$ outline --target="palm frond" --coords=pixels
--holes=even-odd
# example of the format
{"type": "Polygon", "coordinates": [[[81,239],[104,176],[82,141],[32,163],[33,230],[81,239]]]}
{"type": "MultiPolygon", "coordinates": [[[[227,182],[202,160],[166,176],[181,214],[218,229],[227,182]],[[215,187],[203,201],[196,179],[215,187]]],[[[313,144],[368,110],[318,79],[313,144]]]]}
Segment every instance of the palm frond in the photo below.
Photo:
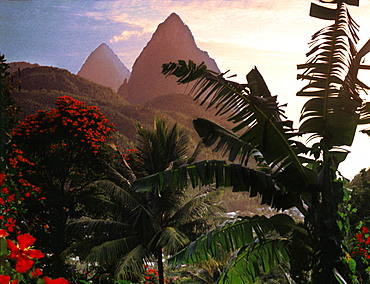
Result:
{"type": "Polygon", "coordinates": [[[113,266],[117,264],[122,258],[129,254],[138,246],[140,242],[138,241],[137,237],[128,237],[126,238],[122,238],[103,242],[103,243],[99,245],[94,247],[86,257],[85,261],[89,263],[97,263],[104,266],[113,266]]]}
{"type": "Polygon", "coordinates": [[[120,205],[126,204],[132,207],[137,207],[140,203],[139,199],[138,201],[139,195],[138,197],[134,191],[133,191],[131,187],[122,187],[113,182],[109,180],[99,180],[94,182],[90,185],[94,186],[99,187],[104,194],[104,195],[108,196],[121,203],[123,203],[120,205]]]}
{"type": "Polygon", "coordinates": [[[154,243],[155,247],[160,247],[164,248],[167,254],[172,254],[176,252],[181,248],[188,244],[190,241],[189,239],[184,233],[173,227],[166,227],[154,238],[157,240],[155,244],[154,243]]]}
{"type": "Polygon", "coordinates": [[[310,184],[316,184],[316,175],[309,169],[304,167],[302,155],[310,150],[302,144],[292,138],[300,135],[292,127],[292,122],[284,118],[283,111],[278,104],[275,97],[271,96],[262,77],[255,67],[248,75],[248,84],[243,85],[227,80],[223,76],[207,69],[203,63],[198,66],[190,61],[187,65],[183,60],[177,63],[170,63],[163,65],[163,74],[167,76],[173,75],[179,78],[178,83],[185,83],[196,80],[191,92],[196,100],[203,104],[207,103],[209,107],[216,107],[218,115],[227,115],[229,120],[237,124],[232,130],[241,134],[239,139],[245,143],[249,143],[261,153],[268,164],[272,167],[279,165],[278,170],[274,174],[283,177],[278,179],[280,186],[292,192],[300,190],[310,184]],[[285,179],[284,171],[296,173],[285,179]]]}
{"type": "Polygon", "coordinates": [[[218,215],[226,209],[222,210],[218,203],[223,195],[224,191],[220,190],[216,190],[209,192],[205,192],[196,196],[192,198],[187,202],[182,205],[168,221],[168,225],[173,226],[179,227],[185,225],[190,222],[200,219],[206,221],[207,216],[214,216],[218,215]]]}
{"type": "Polygon", "coordinates": [[[272,240],[267,240],[261,243],[253,243],[252,245],[246,246],[237,251],[230,260],[228,265],[217,282],[220,284],[253,284],[263,275],[269,272],[273,269],[277,267],[283,262],[287,263],[289,259],[288,247],[290,243],[288,240],[282,239],[274,239],[272,240]]]}
{"type": "Polygon", "coordinates": [[[131,228],[131,224],[127,224],[120,222],[111,220],[93,219],[87,220],[80,220],[70,223],[67,227],[67,231],[69,235],[77,238],[88,239],[98,234],[102,236],[108,236],[112,237],[121,235],[130,230],[131,228]]]}
{"type": "Polygon", "coordinates": [[[172,257],[169,261],[171,265],[177,266],[186,263],[191,264],[214,257],[220,250],[228,252],[236,251],[246,245],[254,243],[257,239],[261,244],[266,240],[266,236],[269,232],[274,231],[278,232],[281,235],[285,235],[293,229],[301,231],[305,233],[302,228],[297,226],[294,221],[290,216],[283,214],[279,214],[269,218],[262,216],[245,217],[244,219],[231,221],[203,235],[193,242],[187,247],[172,257]]]}
{"type": "Polygon", "coordinates": [[[151,256],[146,249],[146,248],[139,244],[123,257],[121,259],[116,268],[115,275],[117,279],[123,279],[138,278],[142,276],[144,272],[144,268],[145,260],[150,260],[151,256]]]}
{"type": "Polygon", "coordinates": [[[211,160],[213,161],[200,161],[189,165],[185,165],[178,168],[162,172],[136,180],[133,184],[135,191],[150,191],[154,188],[158,188],[160,191],[167,186],[171,186],[175,188],[183,188],[187,186],[189,179],[193,188],[202,185],[211,185],[215,184],[216,188],[223,187],[232,187],[233,191],[247,191],[251,197],[257,196],[258,194],[262,196],[262,204],[266,204],[278,209],[287,209],[296,206],[303,211],[302,202],[297,194],[288,194],[278,188],[270,175],[263,172],[251,169],[238,164],[228,164],[224,161],[211,160]]]}
{"type": "Polygon", "coordinates": [[[155,118],[154,130],[144,128],[139,124],[136,125],[138,137],[137,138],[137,147],[139,151],[139,155],[144,164],[146,170],[149,175],[164,170],[172,163],[176,163],[182,158],[186,156],[188,149],[188,136],[183,131],[179,129],[177,123],[170,129],[163,120],[155,118]]]}
{"type": "Polygon", "coordinates": [[[74,243],[64,250],[61,254],[61,258],[65,259],[71,255],[79,257],[81,261],[85,261],[86,258],[90,253],[93,248],[109,240],[110,239],[106,236],[98,236],[100,237],[95,237],[90,239],[86,239],[74,242],[74,243]]]}
{"type": "Polygon", "coordinates": [[[297,79],[310,80],[296,95],[300,96],[311,96],[315,98],[308,100],[302,110],[300,131],[304,133],[310,133],[315,137],[324,137],[328,147],[347,145],[352,144],[359,118],[358,110],[362,103],[359,92],[369,88],[357,79],[357,75],[362,57],[369,52],[370,43],[367,43],[358,53],[355,46],[358,40],[357,32],[358,26],[351,17],[343,0],[337,4],[337,10],[311,3],[311,15],[320,18],[334,20],[333,24],[320,30],[312,36],[311,49],[307,54],[309,58],[306,64],[298,65],[298,69],[304,69],[303,73],[298,75],[297,79]]]}
{"type": "Polygon", "coordinates": [[[212,150],[215,152],[222,151],[222,154],[225,155],[229,152],[228,160],[233,162],[238,156],[241,164],[247,165],[249,157],[256,154],[257,151],[252,145],[241,140],[238,135],[208,120],[200,118],[196,118],[193,122],[194,127],[198,134],[201,138],[206,147],[210,147],[216,144],[215,148],[212,150]]]}
{"type": "Polygon", "coordinates": [[[157,221],[153,215],[150,208],[146,203],[145,199],[134,191],[133,191],[131,187],[127,188],[123,188],[110,181],[106,180],[101,180],[93,183],[93,185],[100,187],[105,194],[113,198],[113,202],[102,200],[99,206],[105,206],[104,208],[111,211],[114,215],[117,220],[124,221],[131,224],[135,229],[139,228],[146,231],[149,235],[161,229],[157,221]]]}

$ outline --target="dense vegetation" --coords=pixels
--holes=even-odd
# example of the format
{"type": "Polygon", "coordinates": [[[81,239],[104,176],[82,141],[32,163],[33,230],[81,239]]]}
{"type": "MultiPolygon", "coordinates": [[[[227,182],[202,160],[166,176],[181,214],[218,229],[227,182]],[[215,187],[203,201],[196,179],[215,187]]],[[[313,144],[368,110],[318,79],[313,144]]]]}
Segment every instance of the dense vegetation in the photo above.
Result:
{"type": "Polygon", "coordinates": [[[341,146],[351,146],[357,125],[370,123],[369,105],[361,97],[362,91],[370,88],[357,78],[362,59],[370,50],[370,40],[357,52],[354,47],[357,41],[356,26],[348,11],[347,5],[358,5],[357,1],[338,1],[334,8],[312,4],[311,15],[334,23],[314,34],[308,62],[297,66],[303,72],[298,77],[309,82],[297,94],[309,98],[303,108],[299,130],[294,129],[256,68],[247,73],[247,85],[233,82],[210,70],[203,64],[181,61],[163,64],[163,75],[177,77],[179,83],[197,82],[192,94],[199,103],[215,107],[215,115],[230,121],[222,126],[203,118],[194,119],[193,125],[203,144],[228,160],[197,160],[201,149],[195,141],[196,134],[188,135],[190,116],[180,111],[178,103],[193,116],[199,112],[189,100],[175,95],[165,95],[152,101],[152,106],[130,106],[113,91],[56,68],[42,67],[27,68],[10,77],[3,55],[0,59],[1,130],[0,207],[0,283],[12,284],[115,283],[222,283],[365,283],[369,282],[370,242],[368,215],[363,202],[369,193],[368,174],[364,169],[348,191],[346,182],[336,170],[348,153],[341,146]],[[224,206],[220,200],[225,188],[230,206],[235,201],[229,190],[242,193],[237,198],[255,197],[260,206],[253,215],[245,204],[232,219],[223,215],[224,206]],[[27,111],[20,117],[14,98],[27,111]],[[17,92],[12,83],[20,80],[21,87],[17,92]],[[173,273],[169,266],[182,267],[173,273]],[[309,144],[301,136],[308,137],[309,144]],[[161,113],[162,119],[154,118],[161,113]]]}
{"type": "MultiPolygon", "coordinates": [[[[370,88],[357,78],[358,70],[362,68],[360,61],[370,50],[370,40],[358,52],[354,47],[357,41],[356,24],[350,16],[346,5],[359,5],[354,1],[332,1],[336,8],[312,4],[310,16],[333,21],[332,25],[322,29],[313,35],[307,63],[297,66],[303,72],[297,78],[309,81],[296,95],[310,97],[302,109],[299,130],[294,129],[268,88],[261,75],[256,68],[247,74],[247,84],[239,84],[226,79],[221,75],[211,71],[203,64],[197,65],[192,62],[179,61],[163,64],[163,74],[178,77],[178,82],[186,84],[195,81],[197,86],[193,91],[194,98],[202,103],[217,106],[219,115],[224,116],[234,123],[234,127],[229,131],[205,119],[194,120],[194,126],[206,145],[215,147],[216,151],[223,150],[231,162],[239,158],[242,165],[250,154],[259,155],[260,172],[237,164],[228,164],[222,161],[205,161],[146,178],[146,184],[139,180],[136,188],[147,188],[151,186],[161,186],[163,176],[171,176],[169,181],[181,187],[185,181],[182,177],[187,176],[194,185],[216,182],[216,186],[232,186],[235,191],[248,191],[251,196],[262,195],[261,202],[277,209],[297,208],[304,217],[304,223],[296,223],[287,215],[276,215],[270,218],[255,216],[229,223],[203,236],[172,258],[175,265],[196,263],[216,256],[222,247],[225,251],[237,251],[220,278],[219,283],[253,283],[262,275],[283,262],[287,263],[286,271],[293,281],[300,283],[355,283],[364,277],[356,275],[356,261],[350,256],[345,237],[349,230],[349,220],[343,208],[348,199],[349,193],[345,187],[345,182],[337,172],[338,165],[345,160],[348,153],[341,148],[351,145],[358,125],[369,123],[369,104],[362,100],[360,94],[370,88]],[[310,143],[302,143],[301,135],[307,136],[310,143]]],[[[369,232],[367,227],[362,227],[356,238],[357,253],[363,258],[368,256],[369,232]]]]}
{"type": "Polygon", "coordinates": [[[191,139],[190,144],[193,146],[197,145],[198,137],[192,126],[192,120],[197,117],[212,117],[212,113],[204,112],[205,108],[197,105],[190,98],[183,95],[165,95],[155,99],[145,105],[134,105],[130,104],[110,88],[99,85],[93,82],[73,74],[66,70],[60,69],[53,67],[35,67],[31,68],[26,68],[14,74],[13,81],[20,81],[19,90],[14,90],[13,95],[17,105],[21,110],[18,117],[22,119],[31,114],[35,113],[39,110],[49,110],[54,108],[54,104],[60,96],[66,95],[87,103],[89,105],[98,106],[111,122],[115,124],[118,131],[118,139],[117,143],[122,146],[132,145],[136,138],[136,132],[135,123],[139,122],[146,127],[152,127],[154,121],[154,117],[160,117],[166,120],[170,125],[176,123],[190,134],[191,139]]]}

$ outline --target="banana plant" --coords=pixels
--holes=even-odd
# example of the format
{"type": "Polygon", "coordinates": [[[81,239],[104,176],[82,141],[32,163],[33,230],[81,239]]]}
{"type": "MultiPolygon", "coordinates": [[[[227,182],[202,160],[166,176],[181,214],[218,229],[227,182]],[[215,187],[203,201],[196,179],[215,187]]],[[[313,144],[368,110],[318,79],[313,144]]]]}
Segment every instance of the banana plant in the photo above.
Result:
{"type": "Polygon", "coordinates": [[[136,190],[159,189],[170,183],[174,186],[185,186],[189,180],[192,186],[215,183],[217,187],[230,186],[236,191],[248,191],[251,196],[260,195],[263,203],[277,209],[297,208],[304,215],[304,222],[298,225],[287,215],[284,223],[278,218],[241,218],[231,224],[227,223],[203,236],[172,258],[173,264],[177,265],[214,257],[220,249],[235,252],[218,283],[253,283],[264,273],[269,271],[283,261],[289,263],[290,278],[299,283],[355,283],[353,265],[345,260],[345,249],[339,211],[339,205],[346,191],[338,173],[338,166],[349,154],[342,147],[351,145],[358,125],[369,122],[369,105],[362,100],[360,94],[369,87],[357,78],[358,70],[367,66],[361,65],[361,60],[370,50],[370,40],[357,52],[357,25],[349,14],[348,5],[358,6],[360,2],[353,0],[341,1],[332,0],[329,4],[337,6],[333,8],[312,3],[309,15],[334,22],[313,35],[307,63],[297,66],[302,72],[297,78],[309,81],[296,95],[310,97],[302,109],[299,129],[294,129],[292,121],[286,118],[282,105],[278,104],[277,97],[272,95],[256,67],[247,74],[247,84],[236,83],[225,77],[226,73],[219,74],[209,70],[203,63],[198,65],[191,61],[187,62],[181,60],[164,64],[162,73],[166,76],[176,76],[179,84],[192,84],[190,94],[200,104],[217,110],[216,115],[222,115],[235,124],[230,131],[204,119],[195,119],[194,126],[206,146],[214,147],[214,151],[223,151],[228,161],[202,161],[141,179],[133,183],[136,190]],[[257,157],[260,168],[250,169],[247,163],[250,154],[257,157]],[[275,227],[275,223],[284,228],[281,232],[275,227]],[[268,238],[272,231],[274,238],[268,238]],[[308,136],[307,142],[302,139],[308,136]]]}

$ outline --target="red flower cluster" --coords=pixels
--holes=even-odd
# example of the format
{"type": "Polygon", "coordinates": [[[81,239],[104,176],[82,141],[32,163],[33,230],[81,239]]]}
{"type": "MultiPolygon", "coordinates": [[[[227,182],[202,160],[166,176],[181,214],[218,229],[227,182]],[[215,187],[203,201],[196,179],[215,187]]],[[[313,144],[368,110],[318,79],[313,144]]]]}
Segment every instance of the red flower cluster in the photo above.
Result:
{"type": "Polygon", "coordinates": [[[368,247],[370,244],[370,236],[368,228],[363,226],[362,228],[361,226],[360,232],[355,235],[355,239],[356,243],[355,246],[355,250],[351,253],[354,254],[358,254],[365,257],[366,259],[370,259],[369,247],[368,247]]]}
{"type": "Polygon", "coordinates": [[[11,282],[11,277],[6,275],[0,275],[0,284],[17,284],[18,282],[17,278],[16,280],[12,280],[11,282]]]}
{"type": "MultiPolygon", "coordinates": [[[[156,284],[159,279],[159,274],[157,270],[152,268],[148,268],[147,264],[145,267],[147,269],[144,274],[144,284],[156,284]]],[[[166,283],[170,282],[166,279],[164,279],[164,282],[166,283]]]]}
{"type": "Polygon", "coordinates": [[[20,206],[19,201],[22,201],[25,197],[29,197],[32,193],[39,194],[41,189],[31,184],[26,180],[22,178],[22,173],[18,172],[12,175],[14,179],[18,179],[18,186],[16,186],[11,178],[8,179],[7,174],[1,171],[0,176],[0,225],[6,227],[9,232],[15,231],[16,227],[16,219],[18,215],[18,211],[21,210],[20,206]]]}
{"type": "Polygon", "coordinates": [[[32,267],[34,263],[33,259],[38,259],[44,257],[44,254],[40,250],[36,250],[29,248],[34,244],[36,240],[34,237],[29,234],[25,234],[19,235],[17,237],[18,244],[15,244],[12,240],[7,240],[8,248],[11,252],[8,257],[16,261],[16,268],[17,272],[21,273],[25,273],[32,267]]]}
{"type": "MultiPolygon", "coordinates": [[[[7,259],[15,260],[15,271],[19,274],[17,275],[30,271],[30,277],[39,280],[43,280],[43,282],[37,281],[37,283],[52,284],[69,284],[69,281],[63,278],[53,279],[42,275],[42,271],[39,268],[33,269],[32,268],[34,264],[34,259],[38,259],[44,257],[44,254],[40,250],[32,249],[32,245],[35,243],[36,239],[32,235],[28,234],[17,235],[17,242],[12,242],[14,241],[5,238],[10,234],[5,230],[0,228],[0,240],[2,243],[6,241],[8,252],[7,259]]],[[[18,284],[18,279],[12,280],[10,276],[6,275],[0,275],[0,284],[18,284]]]]}
{"type": "Polygon", "coordinates": [[[131,160],[134,160],[142,164],[144,163],[141,159],[138,150],[133,148],[134,149],[127,149],[126,148],[125,153],[121,153],[122,157],[127,163],[129,166],[131,160]]]}
{"type": "MultiPolygon", "coordinates": [[[[102,143],[106,141],[110,134],[115,131],[113,124],[109,123],[108,119],[104,116],[96,106],[88,106],[84,103],[67,96],[64,96],[59,98],[56,104],[58,109],[53,109],[49,112],[44,111],[40,111],[36,114],[28,116],[20,125],[18,128],[14,129],[12,133],[14,137],[26,139],[33,137],[37,137],[41,139],[46,134],[50,137],[51,133],[56,137],[60,137],[64,134],[69,133],[78,140],[83,143],[86,143],[93,148],[94,153],[97,153],[102,143]]],[[[55,144],[50,146],[53,150],[56,146],[55,144]]],[[[55,141],[60,141],[60,139],[55,139],[55,141]]]]}

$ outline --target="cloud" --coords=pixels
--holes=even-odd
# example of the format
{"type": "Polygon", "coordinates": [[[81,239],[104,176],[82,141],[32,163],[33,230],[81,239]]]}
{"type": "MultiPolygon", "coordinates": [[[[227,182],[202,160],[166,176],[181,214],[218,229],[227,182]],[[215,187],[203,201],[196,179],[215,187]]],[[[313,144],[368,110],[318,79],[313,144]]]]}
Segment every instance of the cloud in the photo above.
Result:
{"type": "Polygon", "coordinates": [[[125,41],[129,40],[133,37],[139,37],[143,35],[144,34],[143,32],[135,31],[123,31],[120,35],[116,36],[115,36],[111,39],[110,40],[111,43],[116,43],[120,41],[125,41]]]}

